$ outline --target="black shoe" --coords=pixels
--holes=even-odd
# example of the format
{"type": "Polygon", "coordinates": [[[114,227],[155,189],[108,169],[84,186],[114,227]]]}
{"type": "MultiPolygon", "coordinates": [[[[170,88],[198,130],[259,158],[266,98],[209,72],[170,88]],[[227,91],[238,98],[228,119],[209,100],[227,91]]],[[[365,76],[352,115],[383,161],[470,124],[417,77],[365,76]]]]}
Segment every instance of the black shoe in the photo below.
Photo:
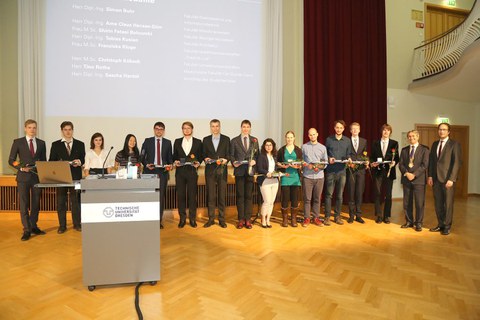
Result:
{"type": "Polygon", "coordinates": [[[389,217],[385,217],[383,220],[384,223],[386,224],[390,224],[390,220],[389,217]]]}
{"type": "Polygon", "coordinates": [[[416,226],[414,227],[415,231],[420,232],[422,231],[422,224],[418,223],[414,225],[416,226]]]}
{"type": "Polygon", "coordinates": [[[441,235],[449,235],[450,233],[450,229],[446,228],[445,228],[441,231],[441,235]]]}
{"type": "Polygon", "coordinates": [[[212,220],[210,220],[202,226],[205,228],[207,228],[215,224],[216,223],[212,220]]]}
{"type": "Polygon", "coordinates": [[[360,223],[363,224],[366,222],[360,217],[358,215],[355,220],[360,223]]]}
{"type": "Polygon", "coordinates": [[[74,230],[81,232],[82,230],[82,229],[81,225],[77,226],[74,226],[74,230]]]}
{"type": "Polygon", "coordinates": [[[272,225],[267,224],[267,228],[272,228],[272,225]]]}
{"type": "Polygon", "coordinates": [[[185,220],[180,220],[178,226],[178,228],[183,228],[185,226],[186,222],[185,220]]]}
{"type": "Polygon", "coordinates": [[[263,228],[267,228],[267,225],[265,225],[261,224],[262,229],[263,228]]]}
{"type": "Polygon", "coordinates": [[[197,224],[195,220],[190,220],[190,222],[189,223],[192,228],[196,228],[197,226],[197,224]]]}
{"type": "Polygon", "coordinates": [[[401,228],[409,228],[413,227],[413,224],[412,223],[406,222],[405,224],[401,225],[401,228]]]}
{"type": "Polygon", "coordinates": [[[160,225],[160,229],[164,229],[164,226],[161,222],[160,225]]]}
{"type": "Polygon", "coordinates": [[[435,226],[437,227],[431,228],[428,230],[431,232],[439,232],[443,231],[443,228],[439,226],[435,226]]]}
{"type": "Polygon", "coordinates": [[[349,219],[346,221],[350,224],[352,224],[354,221],[354,216],[352,215],[350,215],[349,219]]]}
{"type": "Polygon", "coordinates": [[[43,231],[37,227],[33,228],[32,227],[31,233],[35,234],[36,235],[45,235],[46,233],[47,232],[43,231]]]}
{"type": "Polygon", "coordinates": [[[225,228],[227,228],[227,226],[225,222],[221,221],[219,223],[220,227],[225,228]]]}
{"type": "Polygon", "coordinates": [[[378,215],[375,222],[378,224],[381,224],[382,222],[382,218],[379,216],[378,215]]]}
{"type": "Polygon", "coordinates": [[[58,234],[62,234],[66,232],[67,228],[66,230],[66,227],[59,227],[57,231],[58,234]]]}
{"type": "Polygon", "coordinates": [[[25,241],[29,240],[31,235],[30,232],[24,232],[21,238],[21,241],[25,241]]]}

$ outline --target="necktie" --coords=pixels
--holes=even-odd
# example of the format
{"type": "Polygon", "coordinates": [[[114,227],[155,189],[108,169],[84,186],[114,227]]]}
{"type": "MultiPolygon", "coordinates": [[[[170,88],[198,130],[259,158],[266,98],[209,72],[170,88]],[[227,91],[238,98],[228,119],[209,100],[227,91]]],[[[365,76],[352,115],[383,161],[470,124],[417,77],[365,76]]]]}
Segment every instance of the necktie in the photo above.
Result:
{"type": "Polygon", "coordinates": [[[358,143],[357,139],[354,139],[354,147],[356,153],[358,149],[358,143]]]}
{"type": "Polygon", "coordinates": [[[67,145],[67,152],[70,157],[71,151],[71,146],[70,148],[71,141],[67,141],[66,143],[67,145]]]}
{"type": "Polygon", "coordinates": [[[243,139],[243,142],[245,150],[248,150],[248,145],[247,138],[246,135],[243,139]]]}
{"type": "Polygon", "coordinates": [[[384,158],[386,154],[387,144],[386,146],[386,141],[382,141],[382,154],[384,158]]]}
{"type": "Polygon", "coordinates": [[[411,146],[410,157],[411,158],[413,158],[414,157],[415,147],[416,146],[411,146]]]}
{"type": "Polygon", "coordinates": [[[438,157],[436,158],[440,158],[440,157],[442,150],[442,146],[443,142],[444,141],[440,140],[440,144],[438,152],[438,157]]]}
{"type": "Polygon", "coordinates": [[[157,139],[156,153],[157,163],[159,165],[161,165],[161,140],[159,139],[157,139]]]}
{"type": "Polygon", "coordinates": [[[33,158],[35,154],[33,142],[33,139],[30,139],[29,142],[29,147],[32,158],[33,158]]]}

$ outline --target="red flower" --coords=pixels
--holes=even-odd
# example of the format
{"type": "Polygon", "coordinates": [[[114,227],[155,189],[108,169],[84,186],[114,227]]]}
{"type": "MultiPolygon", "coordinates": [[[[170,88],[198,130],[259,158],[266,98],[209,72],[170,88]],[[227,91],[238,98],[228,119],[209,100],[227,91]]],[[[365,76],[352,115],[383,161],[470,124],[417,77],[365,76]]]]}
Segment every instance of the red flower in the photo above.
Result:
{"type": "Polygon", "coordinates": [[[14,161],[13,164],[14,168],[15,167],[20,165],[20,162],[18,161],[14,161]]]}
{"type": "Polygon", "coordinates": [[[285,176],[288,177],[291,175],[289,173],[285,173],[285,176]]]}
{"type": "Polygon", "coordinates": [[[303,165],[304,167],[308,166],[308,163],[304,162],[303,161],[303,165]]]}
{"type": "Polygon", "coordinates": [[[316,167],[314,167],[314,171],[317,172],[320,170],[316,167]]]}
{"type": "Polygon", "coordinates": [[[165,169],[166,171],[170,171],[171,170],[171,166],[166,166],[165,169]]]}
{"type": "Polygon", "coordinates": [[[216,164],[219,165],[223,162],[219,159],[217,161],[216,159],[216,164]]]}
{"type": "Polygon", "coordinates": [[[392,153],[395,153],[396,149],[394,148],[391,149],[392,153]]]}

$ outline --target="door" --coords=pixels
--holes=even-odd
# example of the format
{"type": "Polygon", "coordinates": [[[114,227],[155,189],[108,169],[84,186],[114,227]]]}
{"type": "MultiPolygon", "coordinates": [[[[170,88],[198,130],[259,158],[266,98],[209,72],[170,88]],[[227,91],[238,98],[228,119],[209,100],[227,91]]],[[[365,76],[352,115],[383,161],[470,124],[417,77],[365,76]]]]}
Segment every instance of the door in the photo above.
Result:
{"type": "Polygon", "coordinates": [[[446,7],[439,6],[430,4],[426,4],[425,17],[425,41],[426,41],[444,33],[462,23],[468,15],[469,11],[458,9],[446,7]]]}
{"type": "MultiPolygon", "coordinates": [[[[456,186],[455,196],[458,197],[464,198],[468,197],[468,171],[469,149],[469,126],[451,125],[450,138],[460,143],[462,151],[462,165],[460,169],[459,177],[456,186]]],[[[416,124],[415,127],[418,132],[419,130],[420,138],[420,143],[429,147],[430,149],[434,141],[438,140],[438,130],[437,125],[421,124],[416,124]]],[[[427,197],[433,196],[432,189],[432,188],[427,187],[427,197]]]]}

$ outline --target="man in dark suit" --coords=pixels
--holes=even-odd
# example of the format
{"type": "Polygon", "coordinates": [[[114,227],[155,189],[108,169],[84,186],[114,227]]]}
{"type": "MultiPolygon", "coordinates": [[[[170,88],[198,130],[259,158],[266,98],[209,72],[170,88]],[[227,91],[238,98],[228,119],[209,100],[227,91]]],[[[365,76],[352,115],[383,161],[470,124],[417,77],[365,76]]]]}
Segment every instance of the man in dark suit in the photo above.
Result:
{"type": "Polygon", "coordinates": [[[231,140],[230,147],[230,159],[234,167],[234,172],[236,188],[236,200],[238,215],[237,229],[241,229],[245,226],[247,229],[251,229],[252,225],[250,220],[252,213],[253,204],[252,203],[252,197],[254,181],[253,176],[253,168],[256,163],[256,158],[259,152],[258,140],[254,137],[250,135],[251,127],[251,122],[248,120],[243,120],[241,124],[241,134],[231,140]]]}
{"type": "Polygon", "coordinates": [[[21,238],[22,242],[30,239],[31,233],[38,235],[46,234],[37,225],[39,212],[41,189],[33,187],[39,182],[38,176],[34,171],[35,161],[46,161],[46,146],[43,140],[36,138],[37,126],[37,121],[29,119],[24,124],[25,137],[19,138],[14,140],[11,149],[9,157],[9,164],[17,169],[17,174],[16,178],[20,204],[20,214],[23,227],[23,234],[21,238]]]}
{"type": "MultiPolygon", "coordinates": [[[[83,142],[73,138],[74,127],[72,122],[68,121],[61,122],[61,129],[62,139],[53,142],[50,151],[49,161],[68,161],[71,163],[70,167],[73,180],[82,180],[82,166],[85,161],[85,146],[83,142]]],[[[60,235],[67,230],[66,223],[67,199],[67,191],[70,195],[70,201],[74,230],[81,231],[80,195],[73,187],[59,187],[57,190],[57,210],[59,222],[59,227],[57,231],[60,235]]]]}
{"type": "Polygon", "coordinates": [[[365,176],[366,168],[368,168],[369,164],[367,156],[367,140],[359,136],[360,130],[360,123],[354,122],[350,125],[351,139],[351,151],[350,158],[354,161],[368,161],[364,164],[351,164],[349,169],[347,171],[347,187],[349,199],[349,216],[348,223],[353,223],[354,220],[360,223],[365,223],[361,216],[362,214],[361,207],[363,200],[363,195],[365,188],[365,176]]]}
{"type": "Polygon", "coordinates": [[[374,169],[374,187],[375,207],[376,223],[385,223],[389,225],[390,221],[392,202],[392,196],[393,182],[396,178],[396,166],[399,160],[398,149],[398,142],[390,138],[392,131],[392,127],[388,124],[384,124],[381,129],[382,134],[382,138],[374,142],[372,146],[371,159],[371,165],[374,169]],[[385,195],[383,215],[381,208],[381,201],[382,189],[384,189],[385,195]]]}
{"type": "Polygon", "coordinates": [[[160,181],[159,189],[160,197],[160,228],[164,229],[163,221],[163,217],[166,195],[167,186],[169,178],[169,173],[172,168],[173,160],[172,146],[171,141],[163,137],[165,130],[165,126],[163,122],[156,122],[154,125],[154,137],[146,138],[142,145],[141,153],[142,161],[144,168],[144,172],[148,174],[157,174],[160,181]]]}
{"type": "Polygon", "coordinates": [[[175,173],[178,208],[180,219],[178,226],[180,228],[184,228],[186,221],[186,212],[187,192],[188,194],[189,220],[191,227],[196,228],[197,226],[196,220],[197,198],[197,187],[198,175],[197,170],[203,158],[202,151],[202,141],[193,137],[193,124],[187,121],[182,124],[183,137],[175,140],[173,150],[173,159],[177,168],[175,173]]]}
{"type": "Polygon", "coordinates": [[[441,123],[438,127],[438,133],[440,140],[434,142],[431,149],[428,171],[428,184],[433,187],[435,207],[438,223],[436,227],[429,229],[433,232],[441,232],[442,235],[449,235],[453,217],[453,210],[455,186],[457,181],[460,168],[462,164],[461,153],[461,147],[459,143],[449,138],[450,130],[450,125],[447,123],[441,123]]]}
{"type": "Polygon", "coordinates": [[[216,203],[218,199],[218,216],[219,224],[222,228],[226,228],[227,226],[225,222],[225,200],[227,185],[227,165],[230,154],[230,138],[220,133],[221,125],[219,119],[214,119],[210,121],[211,135],[204,137],[203,142],[203,157],[204,155],[206,165],[205,170],[205,175],[207,191],[208,205],[208,211],[209,221],[203,226],[208,228],[214,224],[216,203]]]}
{"type": "Polygon", "coordinates": [[[403,148],[400,155],[399,168],[402,175],[401,180],[404,195],[403,204],[406,220],[405,224],[400,227],[407,228],[414,227],[416,231],[421,232],[422,228],[424,214],[426,183],[426,172],[428,168],[429,156],[429,151],[426,146],[419,144],[419,132],[416,130],[410,130],[407,135],[410,145],[403,148]],[[415,198],[415,210],[416,214],[414,220],[413,213],[413,201],[415,198]]]}

